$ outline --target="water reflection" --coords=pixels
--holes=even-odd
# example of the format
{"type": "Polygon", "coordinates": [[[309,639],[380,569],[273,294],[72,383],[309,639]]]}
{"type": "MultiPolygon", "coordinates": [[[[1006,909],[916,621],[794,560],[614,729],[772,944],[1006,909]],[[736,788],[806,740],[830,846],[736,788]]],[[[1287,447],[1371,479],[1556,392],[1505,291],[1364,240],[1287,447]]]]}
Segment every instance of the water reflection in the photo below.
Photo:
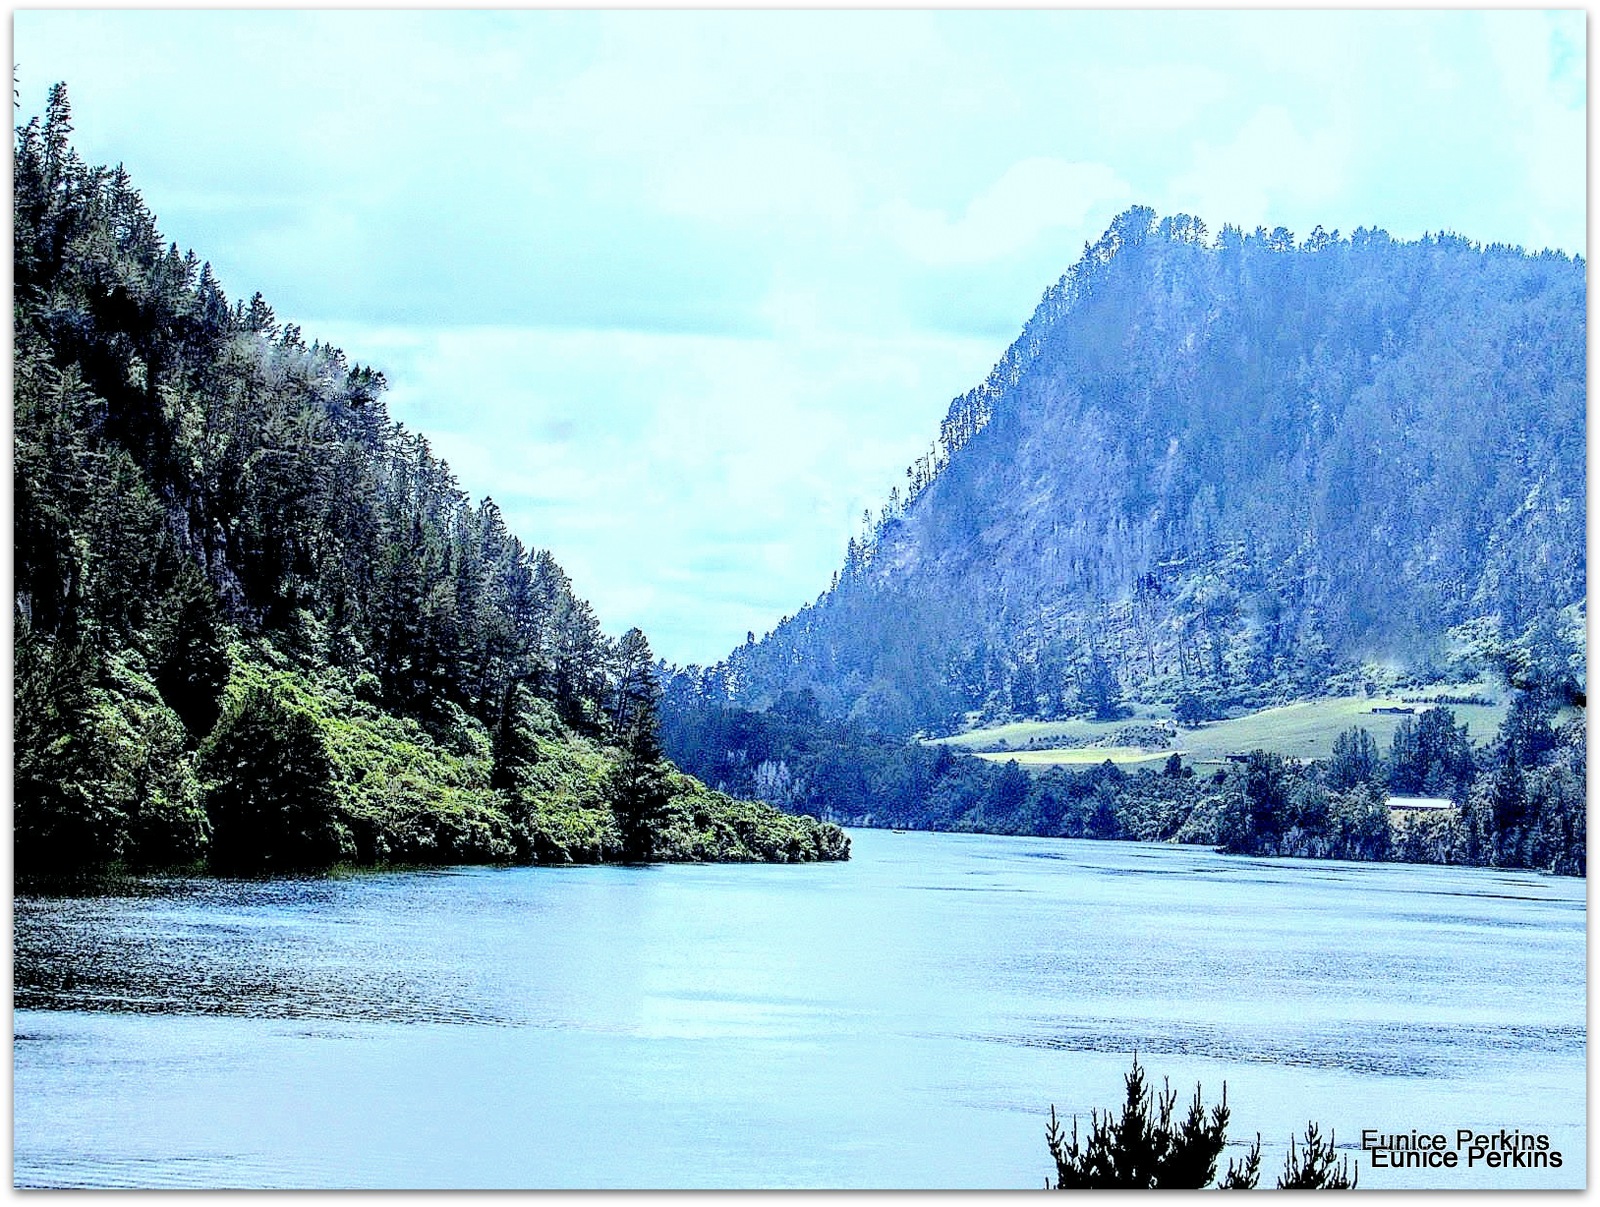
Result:
{"type": "Polygon", "coordinates": [[[1559,1185],[1583,1183],[1585,890],[1582,882],[1485,870],[1231,859],[1191,849],[864,831],[848,865],[461,870],[264,881],[152,878],[93,894],[21,893],[15,902],[15,1169],[19,1184],[210,1186],[1032,1186],[1042,1179],[1041,1112],[1106,1106],[1133,1049],[1177,1085],[1228,1082],[1239,1135],[1275,1135],[1283,1121],[1316,1117],[1352,1136],[1363,1126],[1517,1126],[1558,1133],[1572,1153],[1559,1185]]]}

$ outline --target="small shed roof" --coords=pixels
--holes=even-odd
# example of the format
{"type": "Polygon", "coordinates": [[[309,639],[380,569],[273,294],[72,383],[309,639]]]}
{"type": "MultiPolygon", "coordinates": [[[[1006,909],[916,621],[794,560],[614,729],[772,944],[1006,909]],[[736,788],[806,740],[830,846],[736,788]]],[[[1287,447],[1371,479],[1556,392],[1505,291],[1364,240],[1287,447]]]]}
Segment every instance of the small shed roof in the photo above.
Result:
{"type": "Polygon", "coordinates": [[[1454,802],[1447,798],[1412,796],[1390,796],[1386,802],[1391,810],[1433,811],[1454,808],[1454,802]]]}

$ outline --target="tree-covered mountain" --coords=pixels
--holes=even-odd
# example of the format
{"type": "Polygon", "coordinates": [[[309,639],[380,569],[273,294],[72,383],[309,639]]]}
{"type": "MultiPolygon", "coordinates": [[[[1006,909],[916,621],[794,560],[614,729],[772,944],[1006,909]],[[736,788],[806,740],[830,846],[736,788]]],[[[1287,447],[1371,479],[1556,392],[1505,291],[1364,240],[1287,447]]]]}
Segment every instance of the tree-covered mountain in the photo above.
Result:
{"type": "Polygon", "coordinates": [[[953,403],[933,446],[861,539],[852,541],[833,586],[770,633],[693,677],[700,698],[763,709],[787,692],[810,691],[823,712],[888,733],[943,731],[1001,717],[1114,716],[1126,698],[1173,706],[1197,720],[1227,709],[1359,688],[1374,665],[1441,674],[1487,661],[1577,699],[1584,689],[1586,294],[1583,260],[1439,235],[1408,242],[1366,228],[1349,235],[1225,228],[1212,240],[1196,219],[1128,210],[1054,287],[985,382],[953,403]]]}
{"type": "Polygon", "coordinates": [[[492,500],[473,503],[423,439],[387,417],[383,376],[278,320],[261,296],[230,304],[207,264],[165,242],[125,171],[86,165],[73,149],[66,91],[54,89],[45,116],[18,129],[15,142],[15,855],[21,873],[115,862],[253,868],[322,866],[341,861],[844,858],[849,845],[837,828],[711,792],[663,760],[656,739],[656,674],[643,633],[610,640],[554,559],[511,535],[492,500]]]}

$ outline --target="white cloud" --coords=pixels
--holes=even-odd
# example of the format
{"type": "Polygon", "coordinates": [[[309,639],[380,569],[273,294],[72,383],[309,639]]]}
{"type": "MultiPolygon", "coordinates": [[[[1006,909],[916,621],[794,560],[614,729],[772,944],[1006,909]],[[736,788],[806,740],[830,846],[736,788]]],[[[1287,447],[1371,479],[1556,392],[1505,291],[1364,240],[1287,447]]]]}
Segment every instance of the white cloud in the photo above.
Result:
{"type": "Polygon", "coordinates": [[[1345,194],[1350,155],[1348,134],[1334,126],[1307,132],[1300,130],[1283,105],[1268,105],[1257,110],[1224,142],[1199,141],[1194,147],[1187,171],[1175,178],[1163,192],[1161,209],[1199,215],[1215,228],[1227,221],[1249,230],[1259,224],[1271,226],[1293,215],[1315,213],[1319,207],[1328,208],[1345,194]]]}
{"type": "Polygon", "coordinates": [[[1125,204],[1132,197],[1132,188],[1110,168],[1100,163],[1075,163],[1047,157],[1031,157],[1011,165],[995,182],[971,200],[960,218],[952,221],[942,212],[917,208],[901,200],[890,204],[884,213],[890,233],[915,260],[932,265],[981,264],[1014,254],[1028,247],[1043,233],[1060,228],[1079,231],[1091,212],[1125,204]]]}
{"type": "Polygon", "coordinates": [[[1476,238],[1582,249],[1586,235],[1585,26],[1582,12],[1377,11],[557,12],[18,10],[13,20],[24,115],[36,111],[51,80],[72,85],[80,150],[94,162],[125,162],[170,236],[197,247],[235,294],[261,289],[282,315],[388,370],[395,413],[431,437],[473,493],[494,492],[526,540],[553,548],[614,629],[640,622],[672,657],[712,660],[825,585],[863,506],[876,506],[935,430],[948,399],[980,381],[1044,290],[1127,203],[1198,214],[1211,225],[1382,226],[1403,237],[1447,227],[1476,238]]]}
{"type": "Polygon", "coordinates": [[[656,173],[653,190],[665,212],[700,221],[765,225],[775,223],[836,224],[846,221],[858,207],[855,177],[849,164],[835,151],[810,140],[785,136],[742,136],[712,147],[701,143],[675,156],[656,173]]]}
{"type": "Polygon", "coordinates": [[[751,629],[762,631],[826,586],[864,507],[876,507],[935,433],[949,399],[982,378],[1004,348],[995,342],[938,336],[850,337],[815,332],[791,338],[739,338],[600,330],[375,328],[325,321],[310,326],[357,359],[388,365],[391,413],[428,437],[473,497],[492,494],[522,539],[553,551],[611,630],[641,624],[664,656],[714,662],[751,629]]]}
{"type": "Polygon", "coordinates": [[[1583,14],[1574,12],[1529,13],[1484,12],[1485,37],[1499,75],[1499,96],[1516,137],[1509,151],[1521,159],[1519,176],[1527,194],[1528,231],[1525,241],[1536,246],[1560,240],[1563,229],[1579,223],[1585,206],[1586,156],[1573,153],[1585,136],[1583,72],[1572,69],[1582,63],[1583,14]]]}

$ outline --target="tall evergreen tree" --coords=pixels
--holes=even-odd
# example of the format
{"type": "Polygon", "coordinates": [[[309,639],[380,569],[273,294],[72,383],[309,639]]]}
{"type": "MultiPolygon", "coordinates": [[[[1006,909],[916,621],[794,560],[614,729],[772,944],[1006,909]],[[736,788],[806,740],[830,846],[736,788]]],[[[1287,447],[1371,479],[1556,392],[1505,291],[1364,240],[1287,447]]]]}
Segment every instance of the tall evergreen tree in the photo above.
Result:
{"type": "Polygon", "coordinates": [[[648,641],[640,629],[632,628],[621,638],[616,655],[616,683],[613,693],[612,722],[625,750],[613,776],[612,791],[625,857],[634,862],[648,861],[654,850],[655,829],[664,814],[668,798],[667,771],[660,744],[658,704],[660,689],[648,641]]]}
{"type": "Polygon", "coordinates": [[[1326,784],[1331,791],[1342,792],[1363,784],[1376,786],[1381,785],[1384,774],[1383,762],[1376,743],[1369,732],[1361,727],[1354,727],[1341,733],[1335,740],[1326,773],[1326,784]]]}

